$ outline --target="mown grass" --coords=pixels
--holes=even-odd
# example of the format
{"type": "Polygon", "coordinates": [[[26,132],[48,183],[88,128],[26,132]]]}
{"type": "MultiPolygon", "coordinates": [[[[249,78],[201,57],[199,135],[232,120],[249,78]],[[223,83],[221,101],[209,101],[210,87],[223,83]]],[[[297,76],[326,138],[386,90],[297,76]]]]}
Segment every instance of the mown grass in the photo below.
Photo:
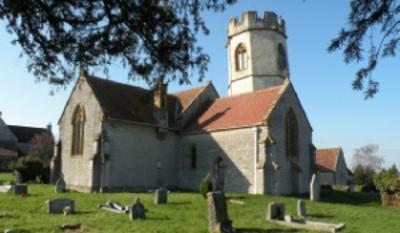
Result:
{"type": "MultiPolygon", "coordinates": [[[[198,193],[170,193],[168,205],[153,205],[153,193],[147,193],[86,194],[74,192],[59,194],[54,193],[54,186],[34,184],[29,186],[29,196],[21,197],[10,194],[0,193],[0,212],[7,212],[11,216],[0,219],[0,232],[7,228],[19,229],[25,232],[61,232],[57,226],[66,223],[72,224],[80,223],[85,227],[82,232],[99,233],[123,233],[127,232],[160,233],[207,233],[207,203],[198,193]],[[131,204],[136,197],[140,197],[145,206],[149,210],[147,214],[148,220],[130,221],[127,215],[110,213],[97,208],[96,206],[109,200],[119,201],[124,204],[131,204]],[[68,216],[46,214],[45,200],[57,197],[66,197],[75,200],[77,213],[68,216]]],[[[400,214],[400,209],[389,207],[381,207],[377,195],[354,193],[350,194],[336,191],[323,192],[322,202],[316,203],[307,201],[307,209],[310,219],[327,222],[342,222],[346,224],[346,228],[343,232],[373,233],[380,232],[395,233],[400,232],[400,222],[398,218],[400,214]]],[[[226,197],[241,199],[246,204],[242,205],[228,202],[229,215],[238,233],[296,232],[300,233],[308,231],[285,228],[265,221],[266,206],[270,201],[286,203],[286,213],[296,215],[296,201],[300,198],[292,197],[280,197],[229,193],[226,197]]]]}
{"type": "Polygon", "coordinates": [[[6,182],[4,183],[8,182],[13,181],[13,174],[11,173],[1,173],[0,171],[0,182],[6,182]]]}

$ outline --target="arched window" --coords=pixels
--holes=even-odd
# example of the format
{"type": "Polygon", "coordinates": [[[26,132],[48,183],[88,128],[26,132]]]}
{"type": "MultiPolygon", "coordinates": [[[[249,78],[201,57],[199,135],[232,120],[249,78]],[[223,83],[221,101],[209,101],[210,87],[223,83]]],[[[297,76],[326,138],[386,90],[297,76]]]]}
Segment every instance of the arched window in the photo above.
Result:
{"type": "Polygon", "coordinates": [[[86,118],[85,115],[85,111],[82,105],[78,105],[75,110],[74,113],[72,121],[72,155],[81,155],[83,154],[84,136],[84,130],[86,118]]]}
{"type": "Polygon", "coordinates": [[[238,44],[240,45],[236,48],[235,52],[236,70],[239,71],[247,69],[247,51],[244,45],[242,44],[238,44]]]}
{"type": "Polygon", "coordinates": [[[192,169],[196,169],[197,167],[197,149],[195,145],[192,145],[191,150],[191,167],[192,169]]]}
{"type": "Polygon", "coordinates": [[[298,138],[298,124],[295,113],[291,108],[287,113],[286,117],[285,128],[286,150],[286,154],[289,158],[296,159],[298,158],[298,145],[299,147],[298,138]]]}
{"type": "Polygon", "coordinates": [[[287,69],[287,58],[285,50],[282,44],[279,44],[278,47],[278,66],[280,70],[284,70],[287,69]]]}

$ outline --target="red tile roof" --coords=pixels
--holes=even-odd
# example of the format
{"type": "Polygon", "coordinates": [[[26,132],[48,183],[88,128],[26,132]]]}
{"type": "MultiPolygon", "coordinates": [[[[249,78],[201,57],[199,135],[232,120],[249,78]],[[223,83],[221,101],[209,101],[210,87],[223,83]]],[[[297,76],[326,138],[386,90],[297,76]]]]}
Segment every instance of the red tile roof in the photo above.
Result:
{"type": "Polygon", "coordinates": [[[205,111],[186,128],[186,131],[191,132],[204,132],[222,129],[234,128],[259,124],[263,122],[266,115],[273,107],[281,95],[286,86],[285,84],[261,90],[252,93],[248,93],[239,95],[216,99],[205,111]]]}
{"type": "MultiPolygon", "coordinates": [[[[130,85],[120,83],[95,77],[90,76],[85,78],[88,82],[106,115],[112,118],[122,120],[132,121],[150,124],[157,124],[153,113],[153,91],[130,85]]],[[[190,89],[185,91],[171,94],[168,95],[169,126],[172,127],[176,126],[176,117],[175,115],[180,113],[180,111],[189,105],[206,86],[196,88],[190,89]]]]}
{"type": "Polygon", "coordinates": [[[184,110],[195,100],[197,96],[199,96],[204,89],[205,89],[208,84],[203,86],[202,86],[175,93],[173,93],[169,94],[178,98],[183,110],[184,110]]]}
{"type": "Polygon", "coordinates": [[[336,166],[338,157],[340,153],[340,147],[336,148],[318,149],[316,152],[316,163],[318,167],[321,172],[336,172],[336,166]]]}

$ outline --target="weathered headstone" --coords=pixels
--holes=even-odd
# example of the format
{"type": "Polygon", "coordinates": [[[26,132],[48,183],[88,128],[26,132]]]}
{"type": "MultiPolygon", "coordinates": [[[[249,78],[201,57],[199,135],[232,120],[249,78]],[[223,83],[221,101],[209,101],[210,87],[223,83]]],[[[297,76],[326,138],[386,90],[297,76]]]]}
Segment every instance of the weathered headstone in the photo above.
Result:
{"type": "Polygon", "coordinates": [[[155,198],[154,200],[155,204],[165,204],[167,203],[168,195],[168,190],[164,188],[160,188],[155,191],[155,198]]]}
{"type": "Polygon", "coordinates": [[[17,230],[13,229],[5,229],[4,233],[17,233],[17,230]]]}
{"type": "Polygon", "coordinates": [[[313,174],[310,185],[310,200],[313,201],[319,201],[320,199],[320,180],[319,175],[320,174],[317,173],[313,174]]]}
{"type": "Polygon", "coordinates": [[[297,214],[298,216],[305,217],[306,215],[306,204],[304,200],[298,200],[297,205],[297,214]]]}
{"type": "Polygon", "coordinates": [[[47,200],[46,203],[48,207],[48,213],[51,214],[63,214],[68,206],[69,210],[69,213],[74,213],[75,209],[74,205],[74,201],[70,199],[66,198],[58,198],[60,199],[55,199],[47,200]]]}
{"type": "Polygon", "coordinates": [[[220,191],[216,191],[214,192],[210,192],[207,194],[208,200],[208,220],[209,232],[212,233],[230,233],[234,232],[234,230],[232,226],[232,221],[229,220],[227,209],[226,200],[224,193],[220,191]]]}
{"type": "Polygon", "coordinates": [[[120,202],[112,201],[108,201],[106,204],[108,207],[113,208],[117,210],[124,211],[125,209],[125,208],[120,202]]]}
{"type": "Polygon", "coordinates": [[[81,224],[79,223],[75,224],[63,224],[59,226],[61,230],[65,231],[68,230],[76,230],[81,229],[81,224]]]}
{"type": "Polygon", "coordinates": [[[14,171],[14,180],[15,184],[19,184],[22,183],[22,177],[20,172],[18,171],[14,171]]]}
{"type": "Polygon", "coordinates": [[[13,185],[0,185],[0,193],[6,193],[12,190],[13,190],[13,185]]]}
{"type": "Polygon", "coordinates": [[[272,220],[284,220],[285,216],[285,205],[282,203],[277,203],[271,202],[273,203],[269,203],[267,209],[267,213],[266,217],[267,221],[272,220]]]}
{"type": "Polygon", "coordinates": [[[142,203],[141,203],[139,198],[136,198],[135,202],[130,208],[130,210],[129,215],[131,220],[142,219],[146,219],[146,214],[147,210],[145,208],[142,203]]]}
{"type": "Polygon", "coordinates": [[[64,178],[63,180],[63,176],[62,176],[56,181],[55,186],[55,192],[58,193],[62,193],[66,191],[66,184],[64,178]]]}
{"type": "Polygon", "coordinates": [[[28,194],[28,185],[17,184],[13,186],[13,193],[17,195],[23,194],[24,195],[28,194]]]}

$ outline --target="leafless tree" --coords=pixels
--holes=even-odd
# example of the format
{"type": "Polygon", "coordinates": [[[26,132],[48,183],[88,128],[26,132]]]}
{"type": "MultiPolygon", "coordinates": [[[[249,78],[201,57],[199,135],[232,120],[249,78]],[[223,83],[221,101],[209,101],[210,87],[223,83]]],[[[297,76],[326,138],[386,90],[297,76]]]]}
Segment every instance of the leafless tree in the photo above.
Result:
{"type": "Polygon", "coordinates": [[[378,155],[379,147],[378,145],[374,144],[370,144],[366,145],[356,149],[353,155],[352,161],[353,169],[358,166],[376,171],[381,170],[382,166],[384,162],[384,159],[378,155]]]}
{"type": "Polygon", "coordinates": [[[45,132],[34,136],[32,140],[30,141],[29,150],[28,154],[39,159],[42,163],[45,166],[49,166],[51,158],[53,154],[54,148],[54,140],[51,134],[47,132],[45,132]]]}

